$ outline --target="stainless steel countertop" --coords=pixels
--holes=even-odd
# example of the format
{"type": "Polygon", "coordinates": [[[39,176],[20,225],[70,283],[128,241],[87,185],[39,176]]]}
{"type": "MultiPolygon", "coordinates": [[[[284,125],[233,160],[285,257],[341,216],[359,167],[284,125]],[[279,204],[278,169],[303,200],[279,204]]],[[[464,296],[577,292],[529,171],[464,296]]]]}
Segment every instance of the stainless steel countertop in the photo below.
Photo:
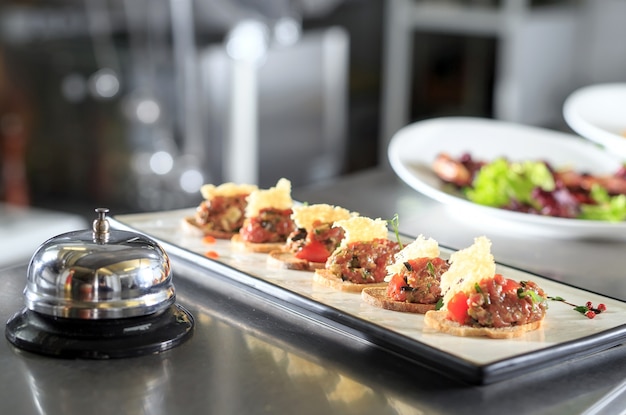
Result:
{"type": "MultiPolygon", "coordinates": [[[[422,414],[499,413],[538,414],[580,413],[596,403],[623,381],[626,370],[626,349],[620,346],[588,358],[569,362],[488,386],[469,386],[406,361],[360,339],[352,339],[323,325],[312,316],[302,315],[248,291],[235,289],[231,281],[174,259],[172,264],[179,303],[191,311],[197,321],[193,337],[181,346],[157,355],[103,361],[54,359],[16,350],[6,341],[0,342],[0,364],[3,387],[0,391],[0,414],[206,414],[321,414],[422,414]]],[[[478,230],[451,217],[447,209],[418,195],[387,171],[369,171],[305,189],[293,189],[297,200],[338,204],[370,216],[390,217],[395,213],[400,214],[402,231],[408,234],[424,233],[451,247],[462,247],[470,243],[478,230]]],[[[626,287],[619,274],[626,262],[624,242],[559,241],[490,233],[496,258],[501,262],[531,270],[620,298],[626,298],[626,287]]],[[[27,268],[25,264],[0,271],[0,315],[5,321],[23,306],[22,292],[27,268]]],[[[619,413],[626,405],[622,396],[600,413],[619,413]]]]}

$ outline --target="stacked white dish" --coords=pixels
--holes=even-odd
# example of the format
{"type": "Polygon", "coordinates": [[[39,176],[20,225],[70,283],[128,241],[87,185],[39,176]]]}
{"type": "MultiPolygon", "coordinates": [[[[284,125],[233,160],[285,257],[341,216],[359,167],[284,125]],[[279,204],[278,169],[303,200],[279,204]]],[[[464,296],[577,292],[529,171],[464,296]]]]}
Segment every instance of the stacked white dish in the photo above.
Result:
{"type": "Polygon", "coordinates": [[[600,145],[609,151],[626,160],[626,83],[603,83],[584,87],[575,91],[566,99],[563,109],[564,118],[568,125],[579,135],[600,145]]]}

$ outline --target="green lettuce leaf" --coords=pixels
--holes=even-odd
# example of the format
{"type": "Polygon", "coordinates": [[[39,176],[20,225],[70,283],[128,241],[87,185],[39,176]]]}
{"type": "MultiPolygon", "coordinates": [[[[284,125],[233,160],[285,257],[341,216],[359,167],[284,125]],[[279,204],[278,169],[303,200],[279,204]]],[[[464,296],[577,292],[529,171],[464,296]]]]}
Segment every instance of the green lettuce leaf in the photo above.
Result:
{"type": "Polygon", "coordinates": [[[594,185],[591,190],[591,197],[597,204],[593,205],[585,204],[581,206],[581,219],[598,220],[613,222],[617,222],[626,220],[626,195],[620,194],[622,195],[611,196],[606,189],[598,185],[594,185]]]}
{"type": "Polygon", "coordinates": [[[532,161],[510,162],[503,158],[499,158],[482,167],[475,177],[472,187],[465,190],[466,197],[475,203],[488,206],[501,207],[508,205],[512,199],[529,205],[533,203],[531,196],[532,191],[536,186],[548,191],[554,190],[555,185],[553,177],[545,163],[532,161]]]}

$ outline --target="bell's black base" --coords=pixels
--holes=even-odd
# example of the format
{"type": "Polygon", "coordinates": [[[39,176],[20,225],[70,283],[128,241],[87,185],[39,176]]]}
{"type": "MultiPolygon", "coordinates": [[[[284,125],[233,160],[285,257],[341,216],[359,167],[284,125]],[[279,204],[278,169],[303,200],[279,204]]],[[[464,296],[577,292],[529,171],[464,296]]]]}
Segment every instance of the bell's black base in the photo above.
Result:
{"type": "Polygon", "coordinates": [[[157,353],[170,349],[186,341],[193,332],[194,321],[192,316],[185,308],[174,304],[162,312],[140,317],[100,320],[87,320],[52,317],[26,309],[15,314],[6,324],[5,335],[9,342],[20,349],[39,354],[61,358],[107,359],[131,357],[157,353]]]}

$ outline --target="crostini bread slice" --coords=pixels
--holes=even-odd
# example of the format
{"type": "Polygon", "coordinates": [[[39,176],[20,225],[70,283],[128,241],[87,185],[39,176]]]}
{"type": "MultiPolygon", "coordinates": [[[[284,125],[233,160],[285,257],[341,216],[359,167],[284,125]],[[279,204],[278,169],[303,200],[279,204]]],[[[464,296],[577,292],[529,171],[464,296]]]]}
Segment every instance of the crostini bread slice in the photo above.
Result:
{"type": "Polygon", "coordinates": [[[364,302],[376,307],[394,311],[414,313],[423,314],[436,308],[436,304],[431,304],[411,303],[404,301],[399,301],[389,298],[386,293],[388,287],[367,287],[362,290],[361,295],[364,302]]]}
{"type": "Polygon", "coordinates": [[[325,267],[325,263],[313,262],[297,258],[293,253],[282,250],[274,250],[269,252],[267,260],[268,265],[275,268],[305,271],[313,271],[317,269],[321,269],[325,267]]]}
{"type": "Polygon", "coordinates": [[[248,242],[244,240],[240,234],[236,234],[231,237],[231,243],[234,248],[244,252],[261,253],[268,253],[277,250],[281,250],[284,245],[284,242],[278,242],[256,243],[248,242]]]}
{"type": "Polygon", "coordinates": [[[325,269],[316,269],[313,278],[314,282],[340,291],[358,293],[362,292],[363,289],[367,287],[386,287],[388,283],[387,282],[375,283],[369,283],[359,284],[343,280],[332,272],[324,268],[325,269]]]}
{"type": "Polygon", "coordinates": [[[522,336],[524,333],[538,329],[542,326],[543,320],[539,320],[534,322],[522,325],[498,328],[486,327],[478,327],[463,325],[448,319],[446,310],[440,310],[438,311],[428,311],[424,317],[424,322],[427,327],[446,333],[457,336],[468,337],[487,337],[495,339],[508,339],[522,336]]]}
{"type": "Polygon", "coordinates": [[[204,226],[197,224],[194,217],[186,217],[182,219],[182,228],[184,233],[190,236],[201,237],[207,236],[211,236],[218,239],[230,239],[237,233],[210,229],[209,225],[204,226]]]}

